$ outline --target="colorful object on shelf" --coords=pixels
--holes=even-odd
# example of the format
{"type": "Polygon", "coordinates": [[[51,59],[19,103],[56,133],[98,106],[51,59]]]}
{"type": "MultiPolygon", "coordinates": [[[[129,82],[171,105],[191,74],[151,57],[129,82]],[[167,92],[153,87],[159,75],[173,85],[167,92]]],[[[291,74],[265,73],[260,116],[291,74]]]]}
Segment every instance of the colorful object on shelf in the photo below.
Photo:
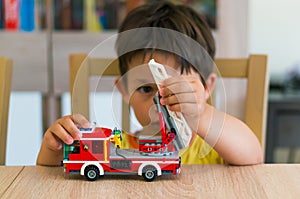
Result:
{"type": "Polygon", "coordinates": [[[4,11],[5,29],[8,30],[18,30],[19,26],[19,1],[17,0],[4,0],[4,11]]]}
{"type": "Polygon", "coordinates": [[[82,30],[83,28],[83,0],[72,0],[71,3],[71,21],[72,29],[75,30],[82,30]]]}
{"type": "MultiPolygon", "coordinates": [[[[146,3],[150,3],[157,2],[154,0],[87,0],[54,0],[50,1],[42,0],[0,0],[0,29],[13,30],[32,31],[36,29],[46,29],[46,8],[52,5],[53,19],[53,28],[56,30],[78,30],[97,31],[113,29],[117,29],[118,27],[129,11],[146,3]]],[[[216,0],[206,0],[202,1],[178,1],[194,8],[203,14],[211,27],[215,29],[216,5],[216,0]]]]}
{"type": "MultiPolygon", "coordinates": [[[[160,97],[157,92],[154,101],[158,110],[161,128],[161,136],[144,136],[139,138],[139,149],[121,149],[122,141],[122,131],[116,128],[112,130],[108,128],[80,129],[82,136],[80,140],[76,140],[72,145],[64,145],[64,158],[63,162],[64,166],[64,170],[66,174],[75,173],[79,173],[86,176],[87,179],[93,181],[105,174],[137,174],[143,177],[146,181],[152,181],[158,176],[165,174],[171,174],[176,175],[180,173],[181,160],[179,154],[179,152],[182,147],[182,141],[180,140],[179,133],[173,119],[168,113],[167,109],[158,102],[160,97]]],[[[157,132],[153,132],[153,134],[157,134],[157,132]]]]}
{"type": "Polygon", "coordinates": [[[102,28],[100,23],[99,22],[97,14],[96,6],[96,2],[94,1],[85,1],[84,4],[85,9],[84,16],[84,24],[85,30],[89,31],[94,32],[100,31],[102,28]]]}
{"type": "Polygon", "coordinates": [[[34,25],[35,18],[34,20],[35,15],[34,10],[34,0],[21,0],[20,3],[20,28],[22,31],[26,31],[29,32],[34,30],[35,28],[35,23],[34,25]]]}
{"type": "Polygon", "coordinates": [[[54,26],[55,30],[67,30],[71,29],[71,0],[54,0],[53,3],[54,22],[54,26]]]}
{"type": "Polygon", "coordinates": [[[3,0],[0,0],[0,29],[3,29],[4,27],[4,4],[3,0]]]}

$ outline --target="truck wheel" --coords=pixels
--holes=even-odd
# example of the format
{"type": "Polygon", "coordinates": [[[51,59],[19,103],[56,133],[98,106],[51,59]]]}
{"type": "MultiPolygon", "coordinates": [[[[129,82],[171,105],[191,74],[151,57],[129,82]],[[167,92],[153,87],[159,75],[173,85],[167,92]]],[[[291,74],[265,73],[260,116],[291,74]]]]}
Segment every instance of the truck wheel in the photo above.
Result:
{"type": "Polygon", "coordinates": [[[95,166],[87,166],[85,169],[85,173],[84,171],[86,178],[90,181],[94,181],[98,179],[99,177],[99,169],[95,166]]]}
{"type": "Polygon", "coordinates": [[[155,167],[153,166],[147,166],[143,168],[143,171],[142,175],[145,180],[146,181],[150,182],[151,181],[155,180],[155,179],[157,175],[157,171],[155,167]]]}

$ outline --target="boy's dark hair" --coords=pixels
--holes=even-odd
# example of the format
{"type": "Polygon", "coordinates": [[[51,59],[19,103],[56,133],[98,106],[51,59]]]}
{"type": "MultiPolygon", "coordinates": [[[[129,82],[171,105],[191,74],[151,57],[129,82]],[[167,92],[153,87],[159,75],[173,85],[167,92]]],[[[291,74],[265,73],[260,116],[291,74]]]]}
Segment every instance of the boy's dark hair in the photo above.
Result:
{"type": "MultiPolygon", "coordinates": [[[[191,38],[200,44],[207,52],[213,61],[215,54],[215,43],[211,32],[208,25],[204,20],[204,18],[191,8],[184,5],[175,5],[169,2],[163,1],[158,3],[146,4],[131,11],[126,17],[119,28],[119,33],[138,28],[152,27],[163,28],[173,30],[183,34],[191,38]]],[[[157,39],[155,35],[145,36],[143,40],[139,40],[135,41],[135,35],[131,35],[132,39],[127,37],[123,38],[119,34],[116,45],[117,50],[119,57],[120,70],[122,75],[128,71],[128,64],[133,56],[138,53],[144,53],[156,51],[161,49],[156,49],[152,47],[148,48],[145,46],[150,46],[156,41],[152,41],[157,39]],[[144,43],[143,49],[137,49],[124,53],[124,46],[129,42],[140,42],[143,41],[144,43]],[[149,43],[145,43],[144,40],[147,40],[149,43]],[[127,40],[131,39],[131,41],[127,40]]],[[[199,66],[201,62],[195,62],[198,64],[191,64],[185,57],[178,55],[178,60],[182,67],[181,72],[185,71],[190,72],[191,66],[200,74],[199,70],[203,73],[200,77],[206,79],[208,75],[212,72],[212,66],[207,69],[209,71],[204,71],[199,66]]],[[[170,45],[170,49],[175,48],[185,48],[177,45],[176,47],[170,45]]],[[[185,51],[189,51],[191,49],[184,49],[185,51]]],[[[166,53],[172,53],[171,51],[166,53]]],[[[171,41],[170,43],[175,43],[171,41]]]]}

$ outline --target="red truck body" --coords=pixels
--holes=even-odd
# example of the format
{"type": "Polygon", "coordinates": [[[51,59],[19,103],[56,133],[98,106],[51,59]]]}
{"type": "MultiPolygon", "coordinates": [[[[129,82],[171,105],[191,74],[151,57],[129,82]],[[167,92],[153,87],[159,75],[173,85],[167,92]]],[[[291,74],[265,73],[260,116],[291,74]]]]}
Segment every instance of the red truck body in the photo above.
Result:
{"type": "Polygon", "coordinates": [[[116,129],[112,130],[107,128],[93,128],[81,129],[82,136],[80,140],[76,140],[72,145],[64,145],[64,159],[63,161],[66,175],[67,174],[75,172],[85,176],[90,180],[95,180],[100,176],[106,174],[137,174],[143,176],[146,181],[151,181],[163,174],[171,174],[175,175],[180,173],[181,160],[178,152],[183,148],[183,144],[175,123],[165,106],[162,106],[159,102],[160,95],[157,93],[154,99],[157,108],[160,124],[160,136],[139,136],[139,149],[120,149],[122,137],[121,131],[116,129]]]}
{"type": "Polygon", "coordinates": [[[174,151],[166,153],[147,153],[134,149],[122,149],[116,148],[112,142],[110,141],[112,136],[112,130],[107,128],[96,128],[82,131],[82,138],[76,141],[71,145],[65,145],[64,152],[64,168],[66,174],[73,173],[79,173],[86,176],[90,180],[96,180],[99,176],[109,174],[137,174],[143,176],[146,181],[151,181],[163,174],[171,174],[175,175],[180,173],[180,159],[178,151],[174,151]]]}

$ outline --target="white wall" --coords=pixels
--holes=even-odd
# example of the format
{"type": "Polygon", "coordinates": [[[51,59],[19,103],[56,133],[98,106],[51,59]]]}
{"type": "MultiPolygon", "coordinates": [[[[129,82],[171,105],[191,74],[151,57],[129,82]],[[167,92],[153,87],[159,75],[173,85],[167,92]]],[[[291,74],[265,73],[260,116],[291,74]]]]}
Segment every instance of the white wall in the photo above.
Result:
{"type": "Polygon", "coordinates": [[[244,57],[251,53],[264,53],[268,55],[268,64],[271,77],[281,76],[291,67],[300,62],[300,28],[299,24],[300,14],[299,10],[300,6],[300,0],[223,0],[218,2],[218,19],[219,27],[216,34],[217,46],[217,57],[244,57]]]}
{"type": "Polygon", "coordinates": [[[37,92],[12,92],[10,100],[9,116],[8,127],[7,148],[6,155],[6,165],[35,165],[36,159],[42,139],[43,134],[42,127],[42,111],[41,113],[42,99],[41,94],[37,92]]]}
{"type": "Polygon", "coordinates": [[[249,0],[249,53],[265,53],[269,55],[268,64],[271,76],[282,76],[286,71],[286,70],[297,62],[300,62],[300,28],[299,24],[300,14],[299,10],[300,6],[300,0],[249,0]]]}
{"type": "Polygon", "coordinates": [[[250,0],[222,0],[218,2],[218,26],[216,34],[216,44],[217,46],[216,57],[234,57],[232,58],[240,57],[244,57],[248,56],[248,9],[249,11],[248,2],[250,0]]]}

